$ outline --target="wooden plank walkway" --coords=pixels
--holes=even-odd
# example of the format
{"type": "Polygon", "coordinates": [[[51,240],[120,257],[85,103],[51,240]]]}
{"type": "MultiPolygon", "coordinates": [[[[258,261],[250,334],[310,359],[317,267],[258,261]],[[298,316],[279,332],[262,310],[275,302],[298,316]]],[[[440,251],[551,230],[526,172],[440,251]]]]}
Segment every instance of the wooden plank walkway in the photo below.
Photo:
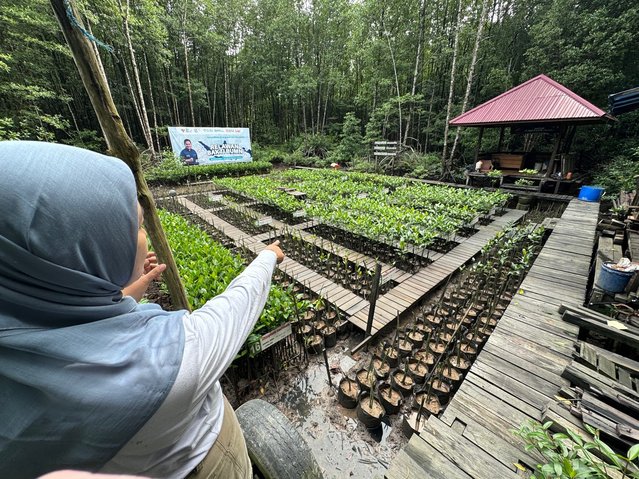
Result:
{"type": "MultiPolygon", "coordinates": [[[[518,222],[527,211],[515,210],[510,210],[503,215],[495,218],[489,225],[480,228],[479,232],[468,238],[463,239],[461,243],[448,253],[441,256],[435,261],[404,280],[397,286],[378,298],[376,306],[371,335],[373,336],[396,319],[397,315],[411,308],[426,295],[444,283],[449,277],[478,253],[482,247],[500,231],[509,224],[518,222]]],[[[367,305],[356,313],[351,319],[352,323],[362,329],[366,329],[370,307],[367,305]]]]}
{"type": "MultiPolygon", "coordinates": [[[[518,222],[526,212],[519,210],[508,210],[505,214],[494,218],[489,225],[480,227],[477,233],[467,238],[459,238],[459,245],[446,254],[440,254],[435,261],[414,274],[407,273],[382,262],[383,283],[391,279],[397,282],[397,286],[378,298],[369,339],[373,337],[406,311],[411,308],[430,292],[441,285],[455,272],[477,254],[484,245],[506,226],[518,222]]],[[[285,258],[278,268],[317,294],[327,298],[345,313],[350,322],[362,330],[366,330],[370,305],[368,301],[291,258],[285,258]]],[[[257,254],[265,248],[263,241],[292,227],[273,218],[271,225],[276,229],[271,232],[251,236],[215,215],[211,210],[204,209],[186,198],[181,197],[177,200],[190,211],[225,233],[239,246],[245,247],[257,254]]],[[[331,244],[330,250],[337,254],[361,265],[371,266],[376,263],[373,258],[332,243],[323,239],[324,246],[331,244]]],[[[304,231],[298,226],[298,231],[304,240],[314,244],[322,244],[322,240],[316,236],[304,231]]],[[[246,207],[235,207],[240,211],[254,215],[257,213],[246,207]]],[[[316,225],[312,221],[306,223],[310,227],[316,225]]]]}
{"type": "Polygon", "coordinates": [[[599,204],[572,200],[568,206],[522,284],[520,292],[514,298],[457,392],[441,417],[430,417],[420,435],[414,435],[404,449],[394,458],[386,475],[388,479],[411,478],[483,478],[487,479],[519,477],[515,463],[533,469],[540,459],[534,452],[525,452],[523,441],[510,432],[529,419],[542,420],[542,411],[567,382],[560,375],[571,360],[573,346],[577,339],[578,327],[563,322],[557,308],[562,303],[582,306],[584,301],[595,234],[599,204]]]}

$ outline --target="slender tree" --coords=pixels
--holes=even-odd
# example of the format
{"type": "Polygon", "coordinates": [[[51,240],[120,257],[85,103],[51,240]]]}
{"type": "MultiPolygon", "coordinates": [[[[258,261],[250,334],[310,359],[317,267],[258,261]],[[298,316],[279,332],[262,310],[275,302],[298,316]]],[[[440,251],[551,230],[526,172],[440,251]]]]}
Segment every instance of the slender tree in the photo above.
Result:
{"type": "Polygon", "coordinates": [[[451,66],[447,111],[445,121],[443,141],[442,164],[442,171],[443,175],[449,175],[452,164],[451,159],[447,156],[449,124],[452,108],[455,82],[457,61],[459,41],[461,26],[461,15],[462,1],[458,0],[457,17],[455,32],[453,51],[453,56],[451,66]]]}
{"type": "MultiPolygon", "coordinates": [[[[461,110],[462,115],[466,110],[471,91],[472,83],[473,85],[474,72],[476,67],[479,49],[482,37],[482,34],[488,10],[488,0],[482,0],[481,10],[480,14],[471,61],[469,68],[465,93],[461,110]]],[[[458,143],[460,132],[460,127],[457,127],[453,144],[450,155],[451,159],[454,158],[455,153],[458,143]]]]}
{"type": "Polygon", "coordinates": [[[145,223],[153,245],[161,261],[168,264],[164,276],[175,307],[181,309],[189,309],[187,297],[178,273],[177,267],[160,222],[152,195],[149,190],[141,169],[139,152],[125,131],[122,121],[109,91],[106,78],[101,74],[91,42],[77,25],[77,14],[73,8],[70,0],[50,0],[65,39],[70,49],[82,80],[98,119],[111,154],[123,160],[131,168],[136,181],[139,200],[145,212],[145,223]],[[75,19],[73,24],[70,17],[75,19]]]}
{"type": "Polygon", "coordinates": [[[123,29],[126,41],[128,54],[131,64],[134,83],[133,91],[136,102],[138,117],[147,146],[149,149],[152,157],[155,157],[155,150],[148,118],[146,106],[140,79],[140,75],[129,27],[130,0],[126,0],[126,5],[123,7],[122,0],[118,0],[118,5],[122,19],[123,29]]]}

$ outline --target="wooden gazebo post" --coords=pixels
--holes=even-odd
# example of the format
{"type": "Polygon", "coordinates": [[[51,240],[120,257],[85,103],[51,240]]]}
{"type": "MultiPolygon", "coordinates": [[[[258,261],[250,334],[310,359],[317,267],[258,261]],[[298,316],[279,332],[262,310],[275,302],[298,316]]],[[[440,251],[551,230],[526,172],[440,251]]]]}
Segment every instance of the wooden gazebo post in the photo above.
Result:
{"type": "Polygon", "coordinates": [[[479,152],[481,148],[482,141],[484,129],[483,125],[482,127],[479,128],[479,133],[476,151],[475,152],[475,164],[478,160],[479,152]]]}
{"type": "Polygon", "coordinates": [[[561,146],[563,139],[565,135],[566,129],[565,125],[562,123],[559,127],[559,132],[554,145],[552,153],[550,159],[550,163],[548,166],[545,177],[549,178],[551,174],[553,174],[556,167],[556,160],[557,154],[561,152],[561,146]]]}

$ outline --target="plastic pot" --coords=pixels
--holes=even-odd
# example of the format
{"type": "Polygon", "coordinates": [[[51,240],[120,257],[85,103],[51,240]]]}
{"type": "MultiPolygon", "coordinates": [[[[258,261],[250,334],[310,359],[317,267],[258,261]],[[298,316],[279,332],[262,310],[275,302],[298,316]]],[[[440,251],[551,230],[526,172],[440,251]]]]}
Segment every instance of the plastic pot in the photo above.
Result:
{"type": "Polygon", "coordinates": [[[390,373],[391,367],[388,362],[383,360],[380,356],[376,355],[373,358],[373,368],[378,379],[387,379],[390,373]]]}
{"type": "Polygon", "coordinates": [[[415,385],[415,381],[413,377],[409,374],[404,373],[403,369],[395,369],[391,374],[391,384],[395,387],[401,392],[404,397],[410,396],[412,392],[415,385]]]}
{"type": "Polygon", "coordinates": [[[385,416],[386,412],[380,401],[373,397],[372,402],[372,409],[371,406],[371,400],[369,399],[370,391],[366,391],[361,393],[356,410],[358,418],[367,429],[377,429],[381,424],[381,419],[385,416]]]}
{"type": "Polygon", "coordinates": [[[384,383],[379,386],[378,395],[380,402],[388,415],[396,414],[400,411],[402,402],[402,396],[401,392],[388,383],[384,383]]]}
{"type": "Polygon", "coordinates": [[[356,371],[356,380],[359,386],[361,391],[370,391],[372,385],[376,382],[377,378],[374,372],[372,370],[370,377],[368,374],[368,369],[363,368],[356,371]]]}
{"type": "Polygon", "coordinates": [[[348,409],[353,409],[357,406],[358,398],[360,392],[360,388],[358,384],[355,380],[345,377],[340,381],[338,389],[338,401],[340,405],[348,409]]]}
{"type": "Polygon", "coordinates": [[[410,359],[408,364],[408,368],[409,372],[412,376],[416,384],[420,384],[424,383],[425,379],[429,372],[428,365],[416,359],[410,359]]]}
{"type": "Polygon", "coordinates": [[[401,429],[405,436],[410,439],[412,435],[416,433],[418,434],[424,426],[427,420],[430,415],[426,410],[423,410],[421,416],[419,416],[419,422],[417,421],[419,413],[418,411],[410,411],[409,413],[402,416],[401,429]]]}
{"type": "Polygon", "coordinates": [[[308,351],[312,354],[319,354],[323,351],[324,347],[324,340],[323,336],[319,334],[308,336],[306,338],[308,351]]]}
{"type": "Polygon", "coordinates": [[[324,344],[326,348],[331,348],[335,346],[337,341],[337,329],[332,326],[328,326],[321,330],[321,333],[324,337],[324,344]]]}

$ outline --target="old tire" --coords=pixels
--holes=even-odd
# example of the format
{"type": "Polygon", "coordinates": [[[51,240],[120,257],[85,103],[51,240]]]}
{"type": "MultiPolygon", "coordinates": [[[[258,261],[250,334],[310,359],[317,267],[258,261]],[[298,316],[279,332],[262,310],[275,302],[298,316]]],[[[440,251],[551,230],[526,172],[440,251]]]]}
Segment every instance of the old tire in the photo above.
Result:
{"type": "Polygon", "coordinates": [[[253,464],[266,479],[322,479],[322,472],[308,445],[289,420],[274,406],[260,399],[254,399],[243,404],[235,411],[245,438],[250,458],[253,464]]]}

